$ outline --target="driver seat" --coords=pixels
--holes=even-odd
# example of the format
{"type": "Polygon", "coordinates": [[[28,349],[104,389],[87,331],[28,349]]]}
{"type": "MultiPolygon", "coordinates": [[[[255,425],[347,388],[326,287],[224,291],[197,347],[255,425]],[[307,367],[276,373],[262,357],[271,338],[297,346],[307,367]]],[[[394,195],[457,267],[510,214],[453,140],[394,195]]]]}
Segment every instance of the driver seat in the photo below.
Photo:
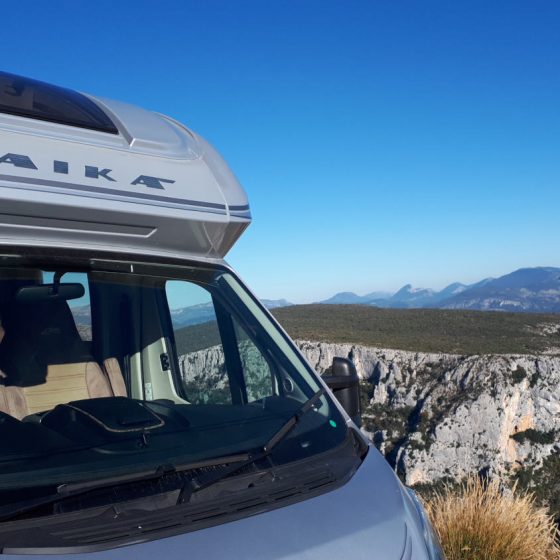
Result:
{"type": "Polygon", "coordinates": [[[109,382],[96,361],[48,365],[47,370],[47,375],[44,383],[22,388],[29,412],[31,414],[53,409],[58,404],[93,398],[113,396],[109,382]]]}
{"type": "MultiPolygon", "coordinates": [[[[83,399],[114,396],[111,380],[92,357],[88,345],[82,341],[67,302],[62,300],[28,303],[13,301],[2,310],[2,320],[5,327],[5,335],[0,348],[0,369],[4,374],[3,385],[0,389],[0,410],[18,418],[51,409],[60,404],[83,399]]],[[[113,367],[112,378],[117,376],[113,367]]]]}

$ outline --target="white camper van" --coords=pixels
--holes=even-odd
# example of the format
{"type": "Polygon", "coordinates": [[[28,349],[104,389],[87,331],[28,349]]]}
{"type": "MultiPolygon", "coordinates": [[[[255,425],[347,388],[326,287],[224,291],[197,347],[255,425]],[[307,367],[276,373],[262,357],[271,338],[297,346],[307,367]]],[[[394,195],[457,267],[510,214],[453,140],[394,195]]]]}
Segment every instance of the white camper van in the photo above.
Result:
{"type": "Polygon", "coordinates": [[[334,360],[331,377],[319,378],[290,339],[222,258],[252,220],[246,194],[219,155],[201,137],[173,119],[112,100],[98,98],[10,74],[0,73],[0,530],[0,550],[3,555],[112,559],[305,559],[432,560],[444,558],[421,505],[360,433],[355,368],[345,359],[334,360]]]}

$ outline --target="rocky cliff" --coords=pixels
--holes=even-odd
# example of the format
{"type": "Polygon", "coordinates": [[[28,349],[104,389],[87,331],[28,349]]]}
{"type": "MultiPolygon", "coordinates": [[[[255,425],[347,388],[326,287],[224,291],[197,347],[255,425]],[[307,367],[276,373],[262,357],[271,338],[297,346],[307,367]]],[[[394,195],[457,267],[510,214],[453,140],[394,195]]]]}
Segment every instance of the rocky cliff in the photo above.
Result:
{"type": "Polygon", "coordinates": [[[349,357],[355,363],[362,382],[364,427],[378,447],[409,485],[436,483],[442,480],[458,481],[471,473],[484,473],[507,480],[518,480],[522,485],[535,488],[556,507],[560,509],[560,355],[494,355],[468,356],[421,353],[365,347],[347,344],[334,344],[300,341],[298,345],[316,371],[322,373],[331,365],[333,356],[349,357]]]}

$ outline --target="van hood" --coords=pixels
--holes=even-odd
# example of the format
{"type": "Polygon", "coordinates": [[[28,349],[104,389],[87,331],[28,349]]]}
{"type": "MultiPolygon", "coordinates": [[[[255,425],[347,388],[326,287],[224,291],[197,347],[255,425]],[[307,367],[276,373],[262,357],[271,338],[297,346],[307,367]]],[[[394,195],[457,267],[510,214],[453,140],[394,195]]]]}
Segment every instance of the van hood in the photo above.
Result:
{"type": "Polygon", "coordinates": [[[372,447],[360,468],[351,480],[342,487],[325,494],[282,508],[198,531],[115,549],[84,554],[44,555],[4,555],[5,560],[52,560],[57,557],[63,560],[119,560],[126,556],[138,560],[151,560],[155,559],[176,560],[240,559],[249,560],[339,560],[346,557],[355,560],[427,560],[426,549],[418,526],[409,508],[404,488],[379,452],[372,447]]]}

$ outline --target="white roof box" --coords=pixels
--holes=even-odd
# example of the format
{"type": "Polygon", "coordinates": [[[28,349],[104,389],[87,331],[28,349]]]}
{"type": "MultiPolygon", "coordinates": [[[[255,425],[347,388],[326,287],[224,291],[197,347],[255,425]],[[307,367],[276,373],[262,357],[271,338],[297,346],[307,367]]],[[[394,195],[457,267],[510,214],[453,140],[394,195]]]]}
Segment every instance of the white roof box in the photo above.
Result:
{"type": "Polygon", "coordinates": [[[53,247],[87,247],[107,250],[197,257],[222,258],[249,224],[251,217],[246,194],[224,161],[208,143],[181,124],[167,117],[119,102],[96,98],[28,79],[0,72],[0,245],[41,245],[53,247]]]}

